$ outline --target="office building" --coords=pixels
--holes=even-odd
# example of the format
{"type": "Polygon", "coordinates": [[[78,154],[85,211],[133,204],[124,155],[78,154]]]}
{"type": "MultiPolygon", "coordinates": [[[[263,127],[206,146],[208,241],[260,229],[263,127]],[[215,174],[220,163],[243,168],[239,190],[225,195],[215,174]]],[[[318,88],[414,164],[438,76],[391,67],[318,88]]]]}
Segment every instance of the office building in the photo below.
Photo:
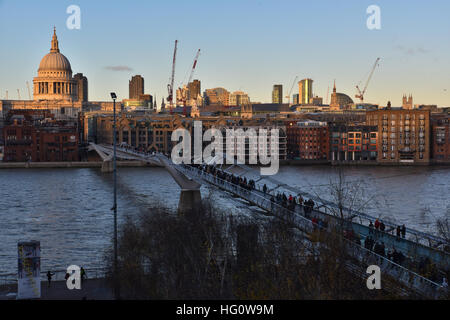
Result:
{"type": "Polygon", "coordinates": [[[188,84],[188,100],[196,100],[199,95],[201,95],[201,84],[200,80],[196,80],[198,79],[194,80],[188,84]]]}
{"type": "Polygon", "coordinates": [[[282,85],[275,85],[273,86],[272,97],[272,103],[278,104],[282,104],[283,102],[283,90],[282,85]]]}
{"type": "Polygon", "coordinates": [[[221,105],[226,106],[230,105],[229,100],[230,94],[226,89],[219,87],[218,88],[208,89],[205,90],[204,95],[204,104],[207,105],[221,105]]]}
{"type": "Polygon", "coordinates": [[[288,123],[286,129],[288,154],[289,158],[301,160],[328,160],[329,152],[329,137],[328,126],[326,122],[322,122],[311,120],[304,120],[297,122],[292,122],[288,123]]]}
{"type": "Polygon", "coordinates": [[[129,82],[129,99],[131,99],[138,100],[140,95],[145,93],[144,92],[144,79],[141,75],[136,75],[132,77],[132,78],[129,82]]]}
{"type": "Polygon", "coordinates": [[[240,91],[235,91],[229,95],[229,105],[232,106],[240,106],[245,105],[250,103],[250,100],[248,94],[244,92],[240,91]]]}
{"type": "Polygon", "coordinates": [[[81,102],[88,102],[88,82],[87,77],[83,76],[83,73],[79,73],[75,74],[74,79],[76,81],[77,93],[78,101],[81,102]]]}
{"type": "Polygon", "coordinates": [[[370,125],[378,126],[378,142],[379,147],[378,156],[379,163],[428,163],[430,159],[430,111],[424,110],[391,109],[389,102],[387,108],[375,111],[367,111],[366,116],[366,122],[370,125]]]}
{"type": "Polygon", "coordinates": [[[299,104],[309,104],[310,99],[313,97],[313,80],[308,78],[302,80],[298,82],[299,88],[299,104]]]}

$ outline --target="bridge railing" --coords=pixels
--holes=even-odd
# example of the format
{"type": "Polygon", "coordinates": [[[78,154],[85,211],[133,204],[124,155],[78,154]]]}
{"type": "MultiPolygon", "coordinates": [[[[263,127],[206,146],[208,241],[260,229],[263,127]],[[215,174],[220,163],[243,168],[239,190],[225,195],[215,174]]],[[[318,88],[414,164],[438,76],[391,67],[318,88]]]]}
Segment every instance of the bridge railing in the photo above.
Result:
{"type": "MultiPolygon", "coordinates": [[[[188,175],[193,176],[232,193],[251,202],[259,207],[272,212],[276,217],[287,220],[295,225],[308,234],[312,233],[314,230],[324,228],[293,211],[274,202],[251,190],[246,189],[210,174],[197,168],[185,165],[177,165],[177,169],[188,175]]],[[[347,239],[343,239],[348,242],[349,254],[367,265],[374,264],[379,266],[381,270],[410,288],[425,296],[430,297],[437,298],[446,293],[447,289],[436,283],[414,272],[347,239]]]]}
{"type": "MultiPolygon", "coordinates": [[[[263,180],[273,184],[273,190],[278,189],[278,188],[287,190],[297,195],[302,195],[302,197],[312,199],[329,210],[339,210],[336,204],[308,193],[295,187],[287,185],[269,176],[262,176],[252,168],[244,164],[235,163],[233,166],[237,166],[241,168],[245,171],[245,174],[252,174],[256,176],[255,181],[260,182],[263,180]]],[[[445,246],[450,246],[450,243],[445,239],[436,235],[430,234],[406,227],[406,236],[409,240],[444,252],[445,246]]],[[[374,222],[377,218],[365,213],[349,208],[344,207],[342,208],[346,215],[361,218],[361,223],[365,223],[368,225],[370,221],[374,222]]],[[[387,218],[383,218],[383,222],[386,226],[388,228],[395,230],[398,225],[387,218]]],[[[234,159],[230,159],[234,162],[234,159]]]]}
{"type": "MultiPolygon", "coordinates": [[[[322,228],[310,220],[295,212],[286,208],[255,191],[246,189],[210,174],[204,171],[194,167],[186,165],[177,165],[173,164],[174,168],[189,176],[196,176],[198,179],[206,181],[249,201],[258,206],[273,213],[278,217],[290,221],[305,232],[310,233],[316,228],[322,228]]],[[[349,243],[352,250],[352,256],[357,257],[362,261],[363,256],[380,264],[380,268],[400,281],[404,284],[420,293],[430,297],[434,297],[444,289],[440,285],[412,271],[370,251],[346,239],[349,243]]],[[[124,152],[132,153],[144,158],[154,156],[144,153],[125,149],[124,152]]]]}
{"type": "MultiPolygon", "coordinates": [[[[447,240],[441,237],[416,230],[410,228],[406,228],[406,238],[411,241],[440,251],[445,254],[447,254],[445,251],[440,249],[450,245],[447,240]]],[[[322,207],[327,211],[337,210],[336,204],[333,203],[324,199],[320,199],[316,196],[287,185],[278,181],[272,177],[261,176],[257,174],[258,178],[255,180],[259,181],[266,180],[274,184],[274,189],[280,188],[288,190],[297,195],[301,195],[322,204],[322,207]]],[[[349,216],[358,217],[362,223],[369,224],[370,221],[374,222],[377,218],[370,215],[350,208],[343,207],[344,212],[349,216]]],[[[159,153],[152,154],[148,152],[142,152],[134,150],[131,148],[124,148],[117,145],[117,150],[127,153],[132,154],[137,157],[143,158],[151,161],[157,155],[164,155],[159,153]]],[[[393,232],[398,225],[388,219],[384,218],[383,221],[387,228],[393,232]]],[[[255,173],[256,171],[244,164],[235,164],[243,169],[247,172],[255,173]]],[[[113,146],[105,145],[103,147],[110,148],[113,146]]]]}
{"type": "MultiPolygon", "coordinates": [[[[383,241],[390,243],[391,246],[403,252],[403,254],[410,256],[414,258],[421,257],[427,257],[437,265],[443,269],[447,269],[449,265],[449,254],[441,250],[429,246],[420,241],[416,241],[399,237],[387,232],[371,229],[366,225],[354,221],[350,221],[352,227],[358,234],[364,238],[371,232],[383,241]]],[[[328,206],[321,205],[320,207],[323,211],[316,209],[315,213],[319,214],[321,218],[329,220],[330,218],[334,220],[341,219],[334,212],[330,212],[328,206]]],[[[253,190],[253,191],[260,194],[267,199],[271,194],[262,192],[257,184],[253,190]]],[[[194,166],[193,169],[197,169],[194,166]]],[[[203,172],[205,171],[199,170],[203,172]]]]}

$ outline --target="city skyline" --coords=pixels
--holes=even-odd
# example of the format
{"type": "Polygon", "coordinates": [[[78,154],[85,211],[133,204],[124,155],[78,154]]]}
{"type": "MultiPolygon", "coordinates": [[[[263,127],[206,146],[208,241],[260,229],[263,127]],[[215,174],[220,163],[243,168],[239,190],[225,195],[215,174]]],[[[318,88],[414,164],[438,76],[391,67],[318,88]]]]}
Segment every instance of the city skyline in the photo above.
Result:
{"type": "Polygon", "coordinates": [[[196,1],[193,7],[183,3],[153,4],[136,1],[132,7],[99,1],[94,4],[84,1],[77,3],[81,9],[81,30],[69,30],[66,26],[66,9],[71,3],[65,1],[56,3],[49,8],[33,3],[27,4],[28,10],[24,10],[24,2],[0,1],[0,24],[2,28],[2,38],[8,49],[0,52],[0,98],[4,98],[7,89],[10,99],[17,99],[17,89],[20,89],[22,99],[27,97],[26,81],[31,82],[36,73],[36,66],[49,47],[49,37],[56,26],[62,52],[71,62],[74,73],[82,73],[89,79],[89,100],[109,100],[109,92],[115,90],[120,100],[128,97],[128,81],[133,75],[140,74],[145,78],[145,92],[153,95],[159,103],[162,97],[166,98],[174,39],[179,40],[175,83],[176,89],[186,79],[197,49],[203,50],[193,78],[202,81],[202,88],[224,87],[231,92],[241,90],[247,92],[251,101],[270,102],[273,84],[280,83],[287,89],[296,75],[314,80],[314,94],[329,101],[334,78],[339,92],[345,93],[355,100],[356,84],[364,81],[375,58],[381,56],[380,67],[376,69],[364,101],[384,105],[390,100],[394,106],[401,106],[403,94],[413,94],[415,104],[435,104],[442,106],[450,106],[450,62],[444,58],[450,49],[449,43],[441,40],[446,38],[450,25],[444,16],[449,4],[442,1],[434,1],[442,10],[423,3],[377,1],[381,9],[382,30],[367,30],[365,9],[372,3],[368,1],[350,1],[338,6],[330,1],[314,4],[293,2],[251,1],[239,5],[243,12],[234,13],[233,2],[221,4],[196,1]],[[312,13],[296,21],[294,14],[301,13],[301,9],[312,13]],[[174,12],[173,24],[164,23],[164,19],[172,18],[167,12],[174,12]],[[276,23],[269,19],[271,15],[275,17],[287,16],[276,23]],[[202,28],[202,21],[215,27],[202,28]],[[282,46],[272,45],[276,39],[282,46]],[[190,27],[183,27],[183,23],[189,23],[190,27]]]}

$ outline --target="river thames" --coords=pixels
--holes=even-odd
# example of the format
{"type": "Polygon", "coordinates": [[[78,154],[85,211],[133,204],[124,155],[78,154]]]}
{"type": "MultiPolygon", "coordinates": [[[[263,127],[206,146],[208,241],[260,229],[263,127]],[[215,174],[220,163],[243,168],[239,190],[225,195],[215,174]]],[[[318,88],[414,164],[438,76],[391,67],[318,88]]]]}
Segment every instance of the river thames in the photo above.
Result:
{"type": "MultiPolygon", "coordinates": [[[[113,217],[111,209],[113,198],[112,174],[102,174],[98,168],[76,169],[0,169],[0,274],[17,272],[17,242],[23,240],[37,240],[41,241],[42,271],[64,269],[69,265],[76,264],[86,268],[103,266],[105,251],[111,244],[113,217]]],[[[359,188],[364,190],[364,196],[373,199],[364,211],[370,214],[423,231],[434,233],[436,219],[450,216],[450,167],[345,167],[344,172],[346,181],[358,183],[359,188]]],[[[175,209],[178,203],[180,190],[169,174],[162,168],[118,168],[118,204],[119,226],[127,216],[134,217],[150,211],[154,207],[160,205],[175,209]]],[[[336,181],[337,169],[330,166],[286,166],[274,177],[278,180],[329,200],[329,181],[336,181]]],[[[201,196],[211,195],[216,205],[235,215],[241,215],[259,219],[269,219],[256,208],[247,206],[243,201],[204,185],[201,196]]]]}

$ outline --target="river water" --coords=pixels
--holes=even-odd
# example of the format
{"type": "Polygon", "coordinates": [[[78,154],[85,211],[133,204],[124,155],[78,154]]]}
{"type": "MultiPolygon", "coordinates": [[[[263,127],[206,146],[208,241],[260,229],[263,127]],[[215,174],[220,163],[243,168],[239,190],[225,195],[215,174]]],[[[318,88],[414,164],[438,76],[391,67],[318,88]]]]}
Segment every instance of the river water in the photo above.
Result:
{"type": "MultiPolygon", "coordinates": [[[[42,271],[64,269],[69,265],[76,264],[86,268],[103,266],[105,252],[111,245],[113,223],[112,204],[113,200],[112,174],[101,174],[99,169],[84,168],[80,169],[0,169],[0,274],[17,272],[17,242],[23,240],[37,240],[41,241],[42,271]]],[[[434,232],[436,218],[450,217],[450,167],[345,167],[343,172],[347,182],[359,188],[362,196],[372,199],[365,207],[366,212],[426,232],[434,232]]],[[[178,186],[163,168],[118,168],[118,214],[119,224],[123,222],[126,216],[135,217],[147,212],[159,204],[176,210],[180,191],[178,186]]],[[[337,181],[337,169],[329,166],[300,166],[296,167],[282,167],[274,178],[328,200],[334,200],[329,193],[331,182],[337,181]]],[[[204,185],[201,196],[211,195],[216,205],[235,215],[249,216],[259,219],[268,219],[255,208],[249,208],[244,202],[204,185]]]]}

